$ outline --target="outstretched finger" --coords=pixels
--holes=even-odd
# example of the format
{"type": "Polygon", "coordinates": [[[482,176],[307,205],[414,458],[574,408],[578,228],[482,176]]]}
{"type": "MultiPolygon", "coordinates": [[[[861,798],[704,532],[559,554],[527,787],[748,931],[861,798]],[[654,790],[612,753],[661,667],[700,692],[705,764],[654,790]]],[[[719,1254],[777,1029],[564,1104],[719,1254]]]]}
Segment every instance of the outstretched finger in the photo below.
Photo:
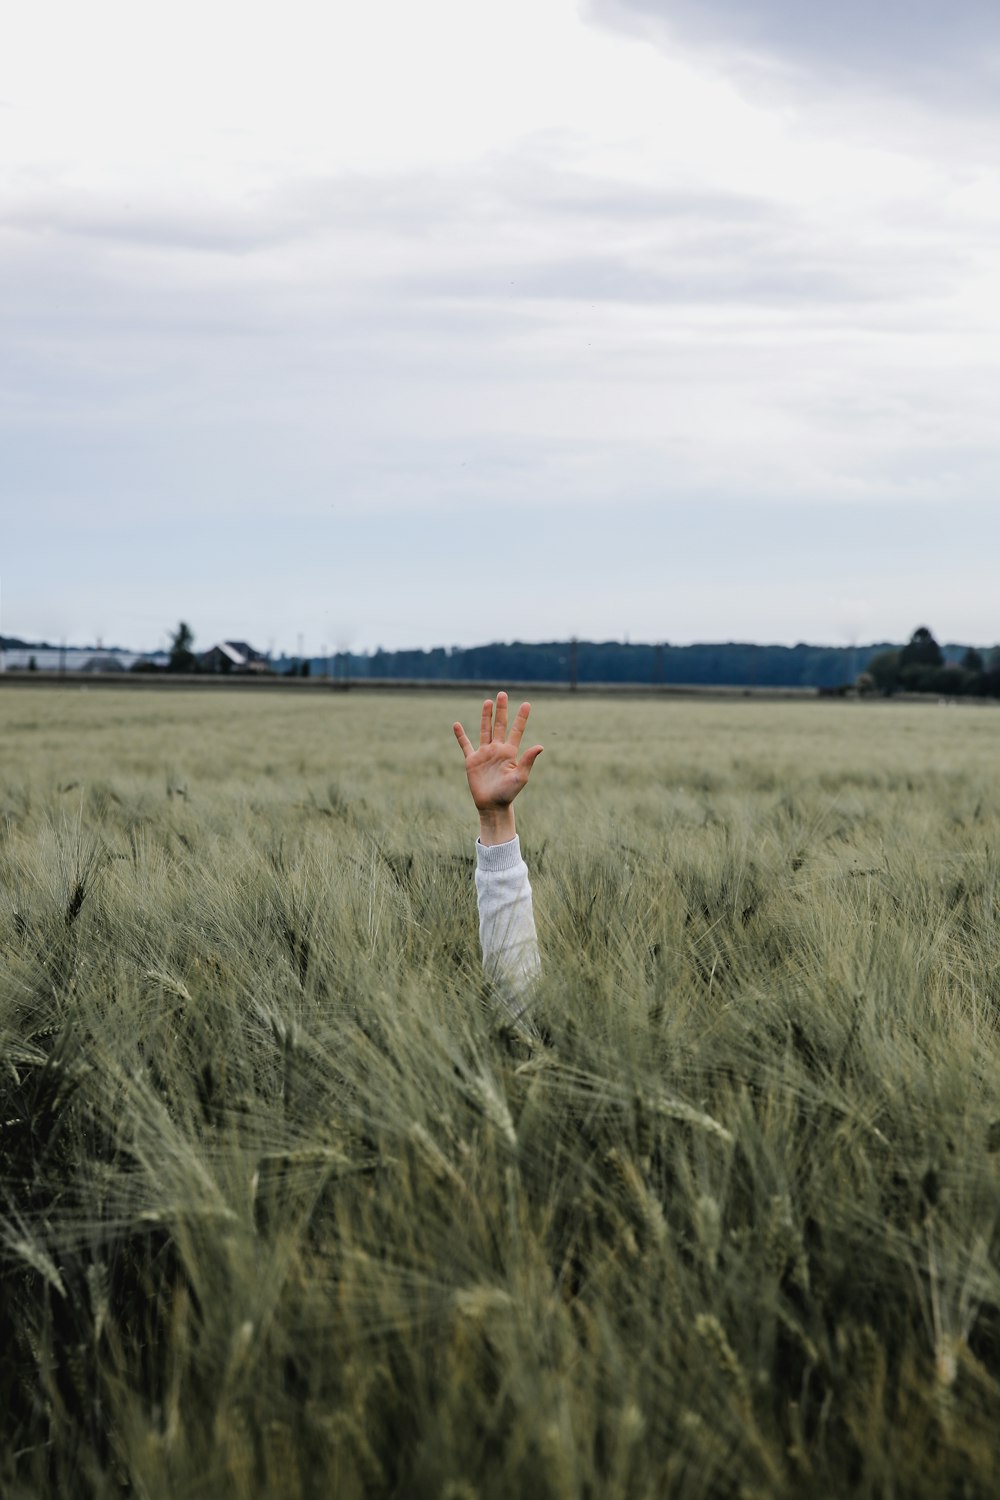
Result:
{"type": "Polygon", "coordinates": [[[493,735],[492,730],[493,704],[491,699],[484,700],[482,712],[480,738],[480,748],[492,742],[493,735]]]}
{"type": "Polygon", "coordinates": [[[501,691],[496,697],[496,712],[493,733],[496,740],[502,742],[506,740],[508,715],[508,695],[501,691]]]}
{"type": "Polygon", "coordinates": [[[474,753],[472,745],[461,723],[456,721],[453,725],[453,731],[460,747],[465,757],[467,758],[474,753]]]}
{"type": "Polygon", "coordinates": [[[536,745],[527,750],[521,758],[518,764],[525,774],[529,773],[535,761],[542,752],[544,748],[540,745],[536,745]]]}
{"type": "Polygon", "coordinates": [[[530,712],[530,703],[525,702],[520,705],[511,730],[510,739],[515,749],[519,746],[530,712]]]}

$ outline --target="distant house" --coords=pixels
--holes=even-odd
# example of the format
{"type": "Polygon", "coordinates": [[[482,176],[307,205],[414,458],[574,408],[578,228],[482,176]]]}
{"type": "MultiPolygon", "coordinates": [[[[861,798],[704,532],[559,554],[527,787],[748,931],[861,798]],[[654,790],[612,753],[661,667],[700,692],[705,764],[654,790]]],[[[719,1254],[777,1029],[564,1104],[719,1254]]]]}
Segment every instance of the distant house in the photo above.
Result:
{"type": "Polygon", "coordinates": [[[268,670],[269,664],[267,657],[242,641],[221,641],[197,657],[201,671],[227,673],[231,672],[248,673],[258,673],[268,670]]]}

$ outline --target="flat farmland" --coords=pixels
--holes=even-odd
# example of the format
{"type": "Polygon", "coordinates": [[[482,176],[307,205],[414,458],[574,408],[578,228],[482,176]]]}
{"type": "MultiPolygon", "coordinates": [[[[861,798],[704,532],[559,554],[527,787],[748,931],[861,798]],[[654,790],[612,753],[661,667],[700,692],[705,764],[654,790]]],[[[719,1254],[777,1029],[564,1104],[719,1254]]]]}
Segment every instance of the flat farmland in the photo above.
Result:
{"type": "Polygon", "coordinates": [[[480,971],[473,878],[476,824],[450,722],[477,725],[480,699],[452,694],[302,696],[68,687],[0,690],[0,1258],[0,1489],[27,1496],[519,1497],[993,1496],[1000,1413],[1000,711],[984,706],[536,697],[526,740],[546,748],[517,807],[544,964],[530,1007],[540,1040],[510,1032],[480,971]]]}

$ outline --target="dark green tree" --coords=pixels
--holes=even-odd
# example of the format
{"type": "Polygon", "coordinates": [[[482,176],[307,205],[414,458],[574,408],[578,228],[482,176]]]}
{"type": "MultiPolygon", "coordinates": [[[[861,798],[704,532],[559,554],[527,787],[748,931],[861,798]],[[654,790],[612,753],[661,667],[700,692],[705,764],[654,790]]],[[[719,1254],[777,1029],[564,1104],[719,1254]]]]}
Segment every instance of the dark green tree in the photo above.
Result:
{"type": "Polygon", "coordinates": [[[982,654],[975,648],[970,646],[966,649],[961,660],[961,667],[968,672],[978,674],[984,671],[984,662],[982,654]]]}
{"type": "Polygon", "coordinates": [[[903,647],[900,653],[900,665],[901,669],[913,666],[924,668],[937,668],[945,665],[942,650],[928,628],[921,626],[914,631],[907,645],[903,647]]]}
{"type": "Polygon", "coordinates": [[[945,664],[942,651],[929,629],[922,626],[913,632],[909,642],[900,651],[899,686],[905,690],[915,692],[951,692],[938,677],[945,664]]]}
{"type": "Polygon", "coordinates": [[[877,654],[869,661],[866,671],[874,680],[876,690],[884,695],[890,695],[899,685],[900,663],[900,651],[885,651],[877,654]]]}
{"type": "Polygon", "coordinates": [[[190,672],[196,669],[196,659],[192,650],[194,638],[193,632],[186,622],[180,621],[175,632],[171,635],[168,670],[172,672],[190,672]]]}

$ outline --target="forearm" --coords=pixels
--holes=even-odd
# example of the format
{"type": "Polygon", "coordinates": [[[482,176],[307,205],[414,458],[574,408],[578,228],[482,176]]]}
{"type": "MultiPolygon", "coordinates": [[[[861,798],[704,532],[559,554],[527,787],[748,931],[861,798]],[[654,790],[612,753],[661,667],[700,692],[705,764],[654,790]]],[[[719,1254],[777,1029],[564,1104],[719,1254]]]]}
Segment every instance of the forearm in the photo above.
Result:
{"type": "Polygon", "coordinates": [[[516,837],[516,828],[513,805],[480,811],[480,832],[479,841],[481,845],[488,847],[510,842],[516,837]]]}
{"type": "Polygon", "coordinates": [[[484,968],[497,985],[501,997],[517,1016],[524,1009],[526,992],[540,971],[540,960],[533,914],[532,894],[527,869],[515,834],[510,839],[489,843],[482,839],[477,845],[476,885],[482,953],[484,968]]]}

